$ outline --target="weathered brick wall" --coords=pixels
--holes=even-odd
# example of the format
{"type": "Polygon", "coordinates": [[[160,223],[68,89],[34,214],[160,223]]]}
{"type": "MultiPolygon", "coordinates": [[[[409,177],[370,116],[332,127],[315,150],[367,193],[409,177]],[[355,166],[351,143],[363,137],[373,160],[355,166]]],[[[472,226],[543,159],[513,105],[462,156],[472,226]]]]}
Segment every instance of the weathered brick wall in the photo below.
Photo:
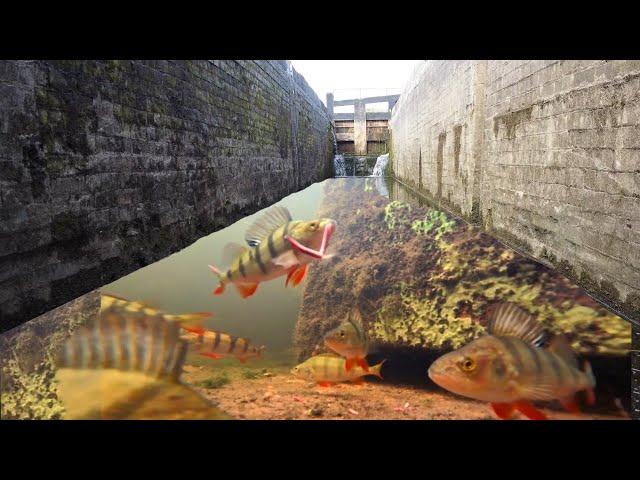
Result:
{"type": "Polygon", "coordinates": [[[511,244],[556,267],[630,316],[640,319],[640,131],[640,62],[633,61],[487,61],[425,62],[418,67],[394,111],[391,121],[395,174],[418,187],[444,205],[461,213],[511,244]]]}
{"type": "Polygon", "coordinates": [[[433,61],[418,65],[410,83],[395,106],[391,125],[393,136],[393,169],[399,177],[445,201],[454,209],[470,214],[472,209],[473,194],[474,151],[477,132],[473,127],[478,113],[474,108],[476,95],[477,73],[474,61],[433,61]]]}
{"type": "Polygon", "coordinates": [[[0,61],[0,328],[4,330],[177,250],[199,238],[316,181],[332,175],[333,148],[330,121],[325,108],[300,75],[285,61],[0,61]]]}

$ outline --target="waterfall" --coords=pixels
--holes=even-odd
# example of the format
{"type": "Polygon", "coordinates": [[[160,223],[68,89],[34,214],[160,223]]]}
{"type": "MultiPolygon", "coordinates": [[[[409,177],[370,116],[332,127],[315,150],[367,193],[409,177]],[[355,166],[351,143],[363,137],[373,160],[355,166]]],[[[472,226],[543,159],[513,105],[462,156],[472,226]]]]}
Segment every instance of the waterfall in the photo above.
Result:
{"type": "Polygon", "coordinates": [[[343,155],[339,154],[338,154],[334,156],[334,166],[335,176],[346,176],[347,174],[343,155]]]}
{"type": "Polygon", "coordinates": [[[389,192],[386,183],[386,179],[382,176],[380,176],[375,178],[375,187],[379,194],[387,198],[389,198],[389,192]]]}
{"type": "Polygon", "coordinates": [[[379,155],[378,157],[375,164],[372,175],[377,177],[384,176],[384,172],[388,163],[389,158],[389,154],[379,155]]]}

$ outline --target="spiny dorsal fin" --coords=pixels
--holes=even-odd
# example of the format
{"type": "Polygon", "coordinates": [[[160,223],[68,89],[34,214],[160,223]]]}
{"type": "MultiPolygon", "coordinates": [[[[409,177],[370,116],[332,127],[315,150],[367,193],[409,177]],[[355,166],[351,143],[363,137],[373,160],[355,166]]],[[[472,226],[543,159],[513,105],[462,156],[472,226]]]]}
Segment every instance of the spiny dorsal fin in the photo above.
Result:
{"type": "Polygon", "coordinates": [[[141,313],[145,313],[145,311],[152,311],[151,316],[153,316],[162,313],[149,304],[136,300],[130,300],[126,298],[112,294],[101,294],[101,303],[100,312],[110,311],[122,314],[141,313]]]}
{"type": "Polygon", "coordinates": [[[512,303],[503,303],[496,308],[489,314],[488,321],[488,330],[490,334],[497,336],[509,336],[516,337],[536,346],[541,346],[545,339],[545,332],[540,323],[536,321],[534,317],[519,307],[512,303]]]}
{"type": "Polygon", "coordinates": [[[287,208],[280,206],[274,206],[269,209],[248,228],[245,235],[245,239],[249,246],[253,247],[257,245],[272,232],[279,227],[292,220],[291,215],[287,208]]]}
{"type": "Polygon", "coordinates": [[[282,267],[287,269],[300,264],[299,260],[293,250],[287,250],[282,254],[272,259],[271,262],[282,267]]]}
{"type": "Polygon", "coordinates": [[[364,339],[364,333],[362,317],[359,308],[353,307],[348,316],[348,321],[353,325],[361,339],[364,339]]]}
{"type": "Polygon", "coordinates": [[[130,303],[130,300],[126,298],[113,294],[107,294],[101,293],[101,302],[100,311],[103,311],[109,308],[111,308],[115,305],[124,302],[130,303]]]}
{"type": "Polygon", "coordinates": [[[548,349],[565,360],[569,365],[576,369],[579,369],[579,365],[577,357],[575,353],[571,347],[567,339],[564,335],[558,335],[553,337],[549,345],[548,349]]]}
{"type": "Polygon", "coordinates": [[[226,244],[223,248],[222,253],[222,261],[224,265],[229,265],[248,249],[246,248],[248,247],[232,242],[226,244]]]}
{"type": "Polygon", "coordinates": [[[119,300],[129,302],[130,300],[122,296],[116,295],[118,294],[108,293],[101,293],[101,297],[104,298],[106,297],[107,298],[119,300]]]}

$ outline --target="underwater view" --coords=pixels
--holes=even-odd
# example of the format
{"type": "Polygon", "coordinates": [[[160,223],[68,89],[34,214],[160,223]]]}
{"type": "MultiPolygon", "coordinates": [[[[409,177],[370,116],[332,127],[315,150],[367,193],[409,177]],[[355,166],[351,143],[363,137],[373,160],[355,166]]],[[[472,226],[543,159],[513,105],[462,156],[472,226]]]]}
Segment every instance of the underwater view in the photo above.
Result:
{"type": "Polygon", "coordinates": [[[514,250],[450,212],[442,210],[390,176],[332,178],[315,184],[201,239],[181,251],[93,291],[0,335],[1,419],[466,419],[470,420],[515,419],[628,419],[631,406],[631,324],[604,307],[562,274],[514,250]]]}

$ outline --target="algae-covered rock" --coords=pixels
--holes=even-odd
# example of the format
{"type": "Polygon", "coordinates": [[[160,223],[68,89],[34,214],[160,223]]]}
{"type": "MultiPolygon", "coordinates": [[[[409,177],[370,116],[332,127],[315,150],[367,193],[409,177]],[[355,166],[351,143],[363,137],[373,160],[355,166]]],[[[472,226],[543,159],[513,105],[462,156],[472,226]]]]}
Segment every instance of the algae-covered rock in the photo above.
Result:
{"type": "Polygon", "coordinates": [[[0,419],[58,419],[63,417],[64,407],[57,394],[57,383],[55,379],[55,358],[65,342],[76,328],[91,321],[98,313],[100,306],[100,294],[94,291],[47,313],[0,336],[0,419]]]}
{"type": "MultiPolygon", "coordinates": [[[[98,408],[103,418],[144,419],[224,419],[231,418],[182,382],[165,382],[134,372],[119,372],[113,369],[96,370],[86,369],[56,369],[56,360],[64,344],[77,327],[90,323],[96,319],[100,310],[100,292],[93,291],[16,328],[0,336],[0,366],[1,370],[0,399],[0,418],[40,420],[72,418],[82,418],[93,419],[98,408]]],[[[220,388],[231,380],[223,374],[206,379],[201,386],[208,389],[220,388]]]]}
{"type": "Polygon", "coordinates": [[[455,349],[485,333],[484,319],[490,305],[507,301],[516,303],[539,319],[550,333],[565,333],[577,352],[584,355],[626,356],[630,347],[630,324],[609,311],[561,274],[509,248],[476,227],[422,202],[409,202],[391,198],[386,198],[370,187],[369,179],[340,179],[326,184],[325,200],[318,215],[334,218],[338,226],[330,248],[336,255],[331,259],[312,265],[296,329],[295,340],[302,358],[308,357],[326,332],[340,323],[354,304],[361,309],[365,327],[373,341],[391,346],[443,350],[455,349]]]}

